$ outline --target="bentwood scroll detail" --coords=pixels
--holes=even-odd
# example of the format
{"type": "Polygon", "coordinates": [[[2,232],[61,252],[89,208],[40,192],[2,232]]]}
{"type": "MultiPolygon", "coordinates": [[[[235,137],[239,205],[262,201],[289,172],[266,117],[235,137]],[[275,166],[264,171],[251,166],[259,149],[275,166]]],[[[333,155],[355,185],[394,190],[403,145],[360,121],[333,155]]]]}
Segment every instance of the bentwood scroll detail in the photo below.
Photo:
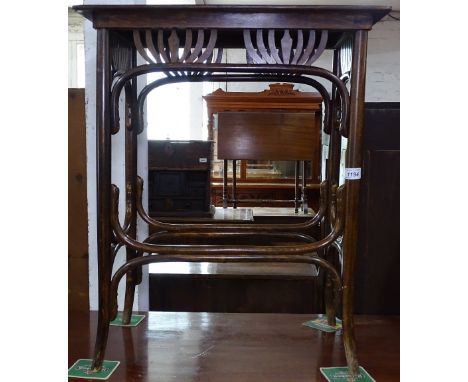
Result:
{"type": "MultiPolygon", "coordinates": [[[[217,40],[217,29],[212,29],[208,31],[201,29],[195,31],[188,29],[184,31],[180,31],[173,29],[169,31],[160,29],[158,30],[133,30],[133,38],[135,46],[142,58],[149,63],[212,63],[214,58],[214,51],[217,40]],[[182,47],[180,36],[184,35],[184,43],[182,47]],[[145,38],[143,44],[142,34],[145,38]]],[[[215,63],[220,63],[222,59],[223,50],[218,48],[216,56],[215,63]]]]}
{"type": "Polygon", "coordinates": [[[326,47],[328,39],[328,31],[324,30],[319,32],[319,39],[317,36],[317,32],[313,30],[306,32],[307,37],[307,41],[305,41],[303,30],[298,30],[291,33],[288,29],[284,30],[280,42],[280,47],[277,47],[277,31],[271,29],[267,31],[259,29],[254,32],[256,48],[254,45],[250,29],[243,30],[244,39],[247,55],[247,62],[255,64],[273,64],[300,65],[311,66],[321,55],[326,47]],[[267,37],[267,45],[265,45],[265,33],[267,37]]]}

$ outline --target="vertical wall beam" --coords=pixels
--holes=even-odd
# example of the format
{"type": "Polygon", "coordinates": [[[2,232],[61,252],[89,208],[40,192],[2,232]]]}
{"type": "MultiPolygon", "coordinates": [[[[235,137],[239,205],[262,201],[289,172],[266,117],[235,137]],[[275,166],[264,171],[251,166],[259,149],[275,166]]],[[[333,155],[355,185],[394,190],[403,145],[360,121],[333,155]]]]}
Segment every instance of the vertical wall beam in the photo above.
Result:
{"type": "MultiPolygon", "coordinates": [[[[360,179],[346,179],[346,193],[345,226],[343,242],[343,333],[345,350],[348,366],[352,375],[356,375],[358,371],[358,362],[356,354],[356,346],[354,334],[353,304],[354,292],[354,274],[358,240],[358,222],[360,179]]],[[[363,124],[364,116],[365,86],[367,46],[368,31],[358,30],[354,36],[351,79],[350,108],[350,121],[346,160],[346,168],[362,168],[363,124]]]]}
{"type": "Polygon", "coordinates": [[[111,80],[110,57],[109,30],[104,29],[97,29],[97,56],[96,79],[96,116],[97,144],[96,149],[97,171],[97,233],[98,255],[98,302],[99,306],[98,323],[92,369],[96,371],[101,369],[108,337],[110,317],[110,282],[112,269],[111,246],[110,206],[111,196],[111,149],[110,112],[110,88],[111,80]]]}

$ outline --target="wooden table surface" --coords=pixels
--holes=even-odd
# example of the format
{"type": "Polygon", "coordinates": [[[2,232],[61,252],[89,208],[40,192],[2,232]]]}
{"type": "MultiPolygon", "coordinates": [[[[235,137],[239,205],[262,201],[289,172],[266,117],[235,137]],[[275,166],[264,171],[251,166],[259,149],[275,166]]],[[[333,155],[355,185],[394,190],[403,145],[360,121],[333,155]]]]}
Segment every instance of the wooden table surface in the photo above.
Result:
{"type": "MultiPolygon", "coordinates": [[[[107,360],[117,360],[122,362],[108,381],[143,381],[160,382],[165,381],[190,382],[194,381],[213,382],[227,381],[246,382],[278,382],[325,381],[318,367],[345,366],[345,360],[341,333],[325,333],[301,325],[316,316],[305,314],[200,313],[146,312],[146,319],[135,328],[110,327],[109,340],[106,356],[107,360]]],[[[361,365],[379,382],[399,382],[399,317],[356,316],[357,342],[361,365]]],[[[96,311],[89,314],[69,314],[69,367],[79,358],[91,358],[97,319],[96,311]]]]}

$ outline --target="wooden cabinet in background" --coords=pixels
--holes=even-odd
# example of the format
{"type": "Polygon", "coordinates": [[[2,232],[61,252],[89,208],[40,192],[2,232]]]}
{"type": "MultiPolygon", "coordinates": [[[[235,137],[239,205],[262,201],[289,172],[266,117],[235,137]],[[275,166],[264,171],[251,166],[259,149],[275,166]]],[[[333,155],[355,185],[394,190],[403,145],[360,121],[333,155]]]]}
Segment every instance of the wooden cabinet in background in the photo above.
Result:
{"type": "MultiPolygon", "coordinates": [[[[320,169],[320,149],[321,145],[320,136],[322,113],[321,105],[322,99],[318,93],[312,92],[302,92],[294,89],[293,84],[270,84],[269,89],[261,92],[226,92],[220,89],[203,97],[207,103],[208,121],[208,138],[215,141],[212,178],[212,195],[213,203],[217,206],[222,206],[222,193],[224,169],[223,161],[218,156],[217,143],[221,143],[223,148],[236,150],[240,148],[235,146],[235,142],[218,142],[218,132],[220,140],[229,127],[224,131],[218,131],[218,119],[228,115],[237,114],[241,119],[243,114],[247,116],[264,115],[259,125],[252,125],[252,120],[247,121],[249,125],[237,127],[250,130],[259,134],[265,131],[268,124],[268,118],[272,119],[272,126],[279,115],[287,123],[288,119],[300,120],[309,127],[311,133],[309,137],[314,139],[307,143],[308,154],[306,160],[307,186],[311,188],[306,190],[309,205],[313,207],[317,205],[317,200],[320,169]]],[[[278,156],[276,152],[270,159],[264,156],[250,159],[240,156],[236,162],[237,197],[244,207],[256,205],[248,202],[242,202],[242,199],[294,199],[295,175],[295,162],[290,155],[285,160],[277,159],[278,156]]],[[[232,162],[227,169],[228,178],[232,179],[233,173],[232,162]]],[[[291,206],[291,203],[281,203],[274,206],[291,206]]],[[[261,148],[261,136],[258,136],[259,141],[254,144],[261,148]]],[[[241,149],[246,147],[243,142],[241,149]]],[[[236,159],[233,153],[232,159],[236,159]]]]}
{"type": "Polygon", "coordinates": [[[210,200],[211,196],[211,175],[212,141],[184,141],[154,140],[148,142],[148,172],[149,194],[148,198],[149,212],[150,216],[207,216],[213,213],[210,200]]]}

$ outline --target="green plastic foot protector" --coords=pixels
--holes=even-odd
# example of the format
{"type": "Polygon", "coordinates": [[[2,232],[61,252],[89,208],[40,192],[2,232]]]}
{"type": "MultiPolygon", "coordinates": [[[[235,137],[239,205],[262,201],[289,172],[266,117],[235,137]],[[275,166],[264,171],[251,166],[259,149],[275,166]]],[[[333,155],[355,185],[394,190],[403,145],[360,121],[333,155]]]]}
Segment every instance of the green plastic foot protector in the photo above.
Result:
{"type": "Polygon", "coordinates": [[[145,315],[141,315],[133,314],[131,317],[130,322],[127,326],[122,324],[123,315],[120,311],[117,315],[116,319],[110,322],[110,325],[113,326],[133,327],[137,326],[145,317],[145,315]]]}
{"type": "MultiPolygon", "coordinates": [[[[348,367],[321,367],[320,370],[322,374],[323,374],[327,381],[332,382],[348,382],[348,367]]],[[[361,382],[376,382],[363,367],[359,366],[359,372],[358,376],[354,378],[354,381],[361,382]]]]}
{"type": "Polygon", "coordinates": [[[107,380],[110,376],[116,369],[120,363],[120,361],[114,361],[104,360],[102,366],[101,371],[94,373],[90,371],[92,363],[92,359],[79,359],[69,368],[68,373],[68,377],[77,378],[103,380],[107,380]]]}

